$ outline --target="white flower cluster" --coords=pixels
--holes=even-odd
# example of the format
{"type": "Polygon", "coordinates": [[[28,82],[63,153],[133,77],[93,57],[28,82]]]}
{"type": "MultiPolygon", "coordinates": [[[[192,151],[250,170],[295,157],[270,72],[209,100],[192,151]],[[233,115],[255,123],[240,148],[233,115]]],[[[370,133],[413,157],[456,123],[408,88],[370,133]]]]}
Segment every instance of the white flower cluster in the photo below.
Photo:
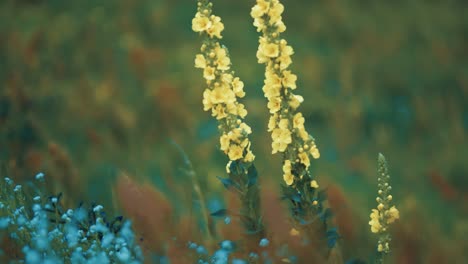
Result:
{"type": "MultiPolygon", "coordinates": [[[[135,264],[143,262],[143,255],[140,247],[136,244],[130,222],[117,218],[112,222],[107,222],[101,204],[89,209],[80,206],[76,210],[69,209],[64,211],[60,206],[60,196],[45,198],[36,192],[33,198],[29,198],[21,185],[15,185],[11,179],[5,178],[0,181],[0,234],[8,234],[13,239],[24,254],[24,263],[34,264],[44,263],[55,264],[66,263],[89,264],[128,263],[135,264]],[[9,232],[1,232],[5,229],[9,232]]],[[[38,174],[37,180],[42,180],[44,174],[38,174]]]]}

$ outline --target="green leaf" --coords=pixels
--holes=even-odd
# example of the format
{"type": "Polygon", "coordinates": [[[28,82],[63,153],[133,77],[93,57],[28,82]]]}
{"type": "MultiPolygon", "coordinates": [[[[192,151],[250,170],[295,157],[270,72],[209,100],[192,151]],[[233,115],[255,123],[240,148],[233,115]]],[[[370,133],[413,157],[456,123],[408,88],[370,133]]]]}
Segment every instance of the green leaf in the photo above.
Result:
{"type": "Polygon", "coordinates": [[[228,178],[224,178],[217,176],[215,176],[219,179],[226,189],[230,190],[231,188],[235,186],[235,184],[232,180],[228,178]]]}
{"type": "Polygon", "coordinates": [[[248,181],[247,186],[249,187],[256,184],[257,182],[258,177],[258,173],[254,165],[252,164],[248,169],[247,178],[248,176],[248,181]]]}
{"type": "Polygon", "coordinates": [[[223,217],[227,216],[228,212],[228,210],[226,209],[220,209],[210,214],[211,216],[218,217],[223,217]]]}

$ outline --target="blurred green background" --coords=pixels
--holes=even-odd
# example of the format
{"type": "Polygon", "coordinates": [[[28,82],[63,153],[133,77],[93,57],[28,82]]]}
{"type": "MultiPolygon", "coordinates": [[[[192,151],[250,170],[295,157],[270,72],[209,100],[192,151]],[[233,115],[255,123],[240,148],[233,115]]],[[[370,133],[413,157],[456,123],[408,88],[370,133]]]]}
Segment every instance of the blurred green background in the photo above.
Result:
{"type": "MultiPolygon", "coordinates": [[[[179,154],[169,142],[173,140],[184,149],[192,161],[208,200],[223,191],[215,176],[223,175],[226,159],[218,149],[216,122],[202,109],[201,98],[204,85],[201,72],[193,67],[194,56],[199,51],[200,39],[191,29],[191,20],[196,10],[195,0],[124,0],[116,1],[2,0],[0,4],[0,160],[14,178],[25,180],[41,170],[55,181],[55,191],[66,190],[76,203],[81,199],[100,201],[113,207],[112,188],[116,175],[123,170],[136,178],[150,180],[169,197],[175,208],[181,212],[190,207],[191,196],[186,191],[192,184],[180,170],[182,162],[179,154]]],[[[334,186],[333,190],[344,197],[342,213],[351,215],[349,222],[353,237],[343,242],[347,256],[366,258],[375,243],[368,226],[370,209],[375,207],[377,152],[383,152],[389,161],[395,201],[401,212],[401,219],[395,229],[395,263],[461,263],[468,258],[468,174],[468,22],[466,1],[440,1],[298,0],[284,1],[287,30],[283,35],[295,49],[292,68],[299,78],[297,91],[306,100],[300,109],[306,117],[306,125],[315,138],[323,156],[311,165],[322,187],[334,186]]],[[[258,37],[249,14],[254,1],[214,1],[214,10],[225,22],[223,43],[229,48],[234,69],[244,82],[247,95],[244,101],[249,111],[247,121],[253,128],[253,150],[257,157],[257,167],[263,182],[282,183],[280,157],[271,155],[270,140],[266,127],[268,114],[261,89],[263,82],[263,66],[256,63],[258,37]]]]}

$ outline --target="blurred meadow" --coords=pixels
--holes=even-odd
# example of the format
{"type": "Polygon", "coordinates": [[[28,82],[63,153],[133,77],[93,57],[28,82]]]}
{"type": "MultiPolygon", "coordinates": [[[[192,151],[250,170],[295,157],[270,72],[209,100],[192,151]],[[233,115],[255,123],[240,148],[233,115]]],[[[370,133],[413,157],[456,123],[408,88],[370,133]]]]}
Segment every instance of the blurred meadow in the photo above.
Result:
{"type": "MultiPolygon", "coordinates": [[[[196,1],[180,0],[124,0],[114,1],[2,0],[0,5],[0,162],[3,170],[17,182],[27,180],[40,171],[45,173],[51,193],[64,192],[66,204],[76,205],[81,201],[97,201],[113,212],[131,218],[146,250],[160,255],[177,253],[167,251],[166,241],[195,241],[203,243],[203,203],[211,212],[231,202],[217,176],[224,177],[227,159],[219,150],[217,123],[202,107],[202,95],[205,85],[200,71],[194,68],[194,58],[200,47],[200,37],[191,30],[191,22],[196,10],[196,1]],[[180,149],[184,151],[192,164],[202,196],[197,195],[180,149]]],[[[300,109],[306,118],[306,124],[321,151],[321,158],[312,162],[312,173],[328,192],[329,203],[334,212],[334,220],[342,237],[340,241],[344,259],[360,258],[367,261],[377,243],[368,225],[370,210],[376,206],[377,180],[377,153],[383,152],[390,163],[394,202],[400,210],[400,219],[393,227],[391,263],[466,263],[468,256],[468,36],[467,2],[459,0],[436,1],[298,0],[283,2],[285,9],[283,16],[287,29],[284,36],[294,48],[292,69],[298,76],[298,92],[305,100],[300,109]]],[[[255,1],[226,1],[214,1],[214,9],[225,24],[222,42],[229,49],[234,71],[244,81],[246,96],[244,102],[249,113],[246,120],[252,127],[252,148],[256,155],[256,165],[262,190],[262,207],[270,226],[281,228],[281,223],[275,223],[276,214],[287,214],[278,207],[282,177],[280,156],[271,154],[271,142],[267,129],[269,115],[262,89],[265,68],[257,63],[258,36],[249,13],[255,1]]],[[[220,227],[216,238],[235,237],[235,231],[221,219],[210,218],[209,223],[220,227]]]]}

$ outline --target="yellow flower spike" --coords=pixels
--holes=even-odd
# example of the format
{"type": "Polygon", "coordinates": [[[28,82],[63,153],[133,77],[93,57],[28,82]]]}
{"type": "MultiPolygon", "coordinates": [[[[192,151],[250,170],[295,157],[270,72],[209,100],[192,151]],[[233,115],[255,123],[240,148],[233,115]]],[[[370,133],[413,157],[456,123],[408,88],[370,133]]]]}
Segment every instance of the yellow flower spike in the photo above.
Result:
{"type": "Polygon", "coordinates": [[[391,237],[389,231],[388,232],[389,225],[399,218],[399,210],[394,206],[389,203],[394,199],[389,193],[391,189],[389,182],[390,176],[388,173],[387,163],[385,157],[381,154],[378,155],[378,196],[376,200],[378,204],[376,209],[372,209],[369,224],[371,228],[371,232],[379,234],[379,238],[377,246],[377,251],[382,253],[379,257],[378,263],[383,263],[384,255],[390,252],[389,242],[391,241],[391,237]]]}
{"type": "MultiPolygon", "coordinates": [[[[286,27],[282,20],[282,15],[284,11],[284,7],[279,0],[257,0],[251,11],[251,15],[254,19],[253,24],[261,34],[259,38],[257,53],[258,63],[265,65],[265,77],[262,89],[268,102],[267,107],[270,113],[270,118],[268,124],[268,130],[271,134],[272,154],[281,153],[283,160],[283,176],[287,189],[298,196],[301,202],[291,202],[292,211],[301,210],[307,220],[314,221],[319,207],[311,206],[321,204],[317,199],[318,191],[318,184],[311,175],[309,171],[312,159],[319,158],[320,154],[315,144],[314,138],[305,130],[305,118],[298,109],[305,99],[300,95],[293,94],[297,88],[297,76],[288,68],[292,63],[291,57],[294,53],[293,48],[281,37],[281,33],[285,31],[286,27]]],[[[309,227],[302,227],[298,221],[297,225],[305,229],[304,234],[312,236],[309,227]]],[[[325,246],[317,250],[321,252],[327,251],[329,247],[325,246]]]]}
{"type": "MultiPolygon", "coordinates": [[[[244,85],[240,78],[235,76],[231,68],[232,63],[227,48],[219,43],[224,27],[220,17],[212,13],[212,3],[206,0],[199,0],[197,12],[192,20],[192,30],[199,33],[204,39],[201,48],[201,54],[197,54],[194,61],[195,67],[203,70],[203,76],[206,82],[207,87],[203,93],[203,109],[206,111],[211,111],[211,115],[217,119],[219,123],[220,134],[219,145],[220,149],[228,156],[230,161],[241,160],[249,163],[254,161],[255,156],[250,149],[250,143],[248,136],[251,132],[250,127],[242,121],[248,114],[244,104],[238,102],[238,99],[245,96],[244,85]]],[[[226,169],[229,173],[230,162],[229,162],[226,169]]],[[[268,47],[267,52],[275,51],[268,47]]]]}
{"type": "MultiPolygon", "coordinates": [[[[251,11],[251,15],[258,32],[262,32],[259,42],[257,53],[258,62],[265,65],[265,76],[264,85],[262,89],[268,101],[267,106],[271,115],[268,124],[268,131],[271,132],[272,144],[272,153],[274,154],[278,152],[285,153],[283,163],[290,158],[298,161],[291,165],[296,166],[300,163],[305,167],[298,167],[293,170],[296,175],[290,176],[287,172],[283,176],[288,185],[292,185],[291,180],[302,180],[302,176],[309,175],[308,169],[312,158],[316,159],[320,157],[320,153],[316,147],[313,139],[305,129],[305,120],[302,114],[296,110],[304,100],[302,96],[293,94],[291,91],[297,89],[297,76],[288,69],[292,62],[291,57],[294,53],[293,48],[285,40],[280,37],[281,33],[285,31],[286,27],[282,20],[282,15],[284,11],[284,7],[279,0],[257,0],[251,11]],[[306,151],[299,151],[300,147],[307,145],[314,146],[306,151]]],[[[312,181],[310,176],[307,178],[312,181]]]]}

